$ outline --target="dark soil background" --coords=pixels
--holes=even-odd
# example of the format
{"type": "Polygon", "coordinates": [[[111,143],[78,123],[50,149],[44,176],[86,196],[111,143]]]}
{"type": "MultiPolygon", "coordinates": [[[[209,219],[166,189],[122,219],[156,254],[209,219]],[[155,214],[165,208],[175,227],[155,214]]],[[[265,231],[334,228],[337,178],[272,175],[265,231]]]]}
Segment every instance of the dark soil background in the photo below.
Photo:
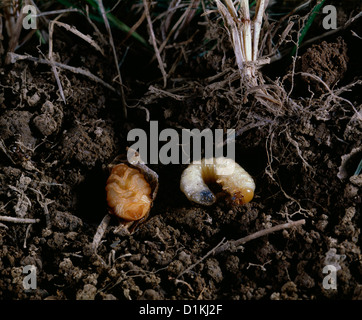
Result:
{"type": "MultiPolygon", "coordinates": [[[[313,7],[313,3],[297,14],[281,19],[304,1],[278,1],[267,10],[268,25],[276,30],[274,37],[267,39],[263,54],[269,54],[282,35],[288,21],[294,22],[291,34],[278,49],[283,58],[260,69],[267,83],[279,90],[283,106],[262,106],[250,93],[245,101],[237,74],[232,48],[226,32],[216,14],[205,16],[198,14],[174,36],[170,37],[161,55],[168,75],[166,88],[151,45],[143,44],[112,26],[114,42],[120,63],[129,117],[124,119],[120,96],[100,83],[68,70],[57,69],[67,103],[62,101],[51,66],[26,60],[5,64],[9,36],[5,32],[5,16],[2,21],[0,80],[0,217],[39,219],[38,223],[16,223],[0,220],[0,299],[199,299],[203,300],[216,299],[362,299],[361,225],[362,175],[353,175],[362,157],[362,68],[361,61],[362,29],[361,18],[329,36],[306,42],[327,32],[322,27],[323,13],[318,15],[298,52],[294,64],[289,54],[303,18],[313,7]],[[107,211],[105,188],[109,164],[133,143],[127,141],[127,134],[131,128],[144,128],[148,133],[150,120],[158,120],[160,132],[163,128],[183,129],[232,128],[236,131],[236,160],[255,178],[256,190],[253,202],[241,207],[233,207],[221,200],[211,207],[202,207],[189,202],[179,189],[180,176],[185,165],[149,165],[159,176],[159,190],[149,217],[133,234],[121,236],[113,232],[119,225],[118,219],[112,218],[96,251],[92,247],[93,238],[107,211]],[[276,232],[249,242],[236,250],[207,255],[222,239],[239,239],[260,230],[305,218],[305,225],[276,232]],[[333,264],[337,270],[337,290],[323,288],[323,267],[333,264]],[[36,265],[37,289],[23,290],[24,265],[36,265]],[[305,76],[302,72],[314,75],[324,82],[305,76]]],[[[67,65],[85,69],[118,89],[113,57],[106,30],[101,22],[96,23],[104,39],[97,34],[86,18],[78,13],[67,13],[60,20],[93,37],[105,52],[104,57],[88,43],[59,27],[55,27],[53,38],[54,60],[67,65]]],[[[173,17],[166,13],[169,2],[162,1],[151,7],[154,31],[160,45],[183,11],[177,11],[173,17]]],[[[143,14],[143,2],[122,1],[111,13],[132,27],[143,14]]],[[[339,28],[362,10],[360,1],[326,1],[337,7],[339,28]]],[[[42,58],[48,55],[48,43],[39,44],[39,39],[35,34],[14,52],[42,58]]],[[[58,2],[39,3],[41,11],[64,9],[58,2]]],[[[146,39],[150,39],[145,19],[136,31],[146,39]]],[[[47,25],[43,23],[38,29],[47,32],[47,25]]],[[[105,1],[106,9],[113,6],[105,1]]]]}

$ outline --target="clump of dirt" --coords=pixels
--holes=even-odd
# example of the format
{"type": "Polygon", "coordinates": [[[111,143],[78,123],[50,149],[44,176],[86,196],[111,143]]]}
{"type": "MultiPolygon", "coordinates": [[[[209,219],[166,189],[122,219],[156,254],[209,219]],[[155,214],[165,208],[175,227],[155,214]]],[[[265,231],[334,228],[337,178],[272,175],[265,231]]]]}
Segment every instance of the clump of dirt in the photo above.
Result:
{"type": "Polygon", "coordinates": [[[78,161],[81,164],[91,169],[95,166],[97,162],[104,163],[109,159],[114,152],[114,131],[106,125],[105,121],[89,119],[89,121],[82,123],[78,123],[63,134],[62,145],[62,154],[66,164],[74,160],[78,161]]]}
{"type": "Polygon", "coordinates": [[[308,73],[310,75],[300,75],[306,85],[309,85],[311,91],[319,94],[326,92],[338,82],[342,80],[347,70],[348,60],[347,49],[347,45],[342,37],[338,37],[336,42],[330,43],[324,41],[319,45],[314,45],[305,52],[296,63],[296,72],[308,73]],[[316,80],[313,76],[317,77],[321,80],[316,80]]]}
{"type": "Polygon", "coordinates": [[[20,146],[23,146],[24,151],[26,150],[30,151],[34,149],[37,140],[32,134],[30,127],[32,117],[32,113],[28,111],[22,111],[10,110],[5,112],[0,120],[1,130],[0,134],[4,142],[11,144],[17,141],[20,146]]]}
{"type": "Polygon", "coordinates": [[[62,110],[58,107],[53,105],[51,101],[46,101],[41,108],[40,114],[33,119],[33,124],[39,131],[42,135],[46,137],[58,132],[61,126],[63,118],[63,114],[62,110]]]}

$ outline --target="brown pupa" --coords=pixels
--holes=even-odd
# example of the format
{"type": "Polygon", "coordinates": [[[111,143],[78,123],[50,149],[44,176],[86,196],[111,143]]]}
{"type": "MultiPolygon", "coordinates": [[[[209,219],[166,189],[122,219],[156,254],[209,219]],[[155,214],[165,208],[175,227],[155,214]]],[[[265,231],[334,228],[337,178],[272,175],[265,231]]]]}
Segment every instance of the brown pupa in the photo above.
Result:
{"type": "Polygon", "coordinates": [[[148,217],[158,190],[158,174],[146,166],[146,165],[135,160],[138,155],[134,150],[134,158],[130,158],[130,162],[126,160],[124,155],[117,157],[109,166],[110,174],[106,184],[107,200],[110,213],[115,215],[121,219],[121,225],[132,232],[142,223],[145,222],[148,217]]]}

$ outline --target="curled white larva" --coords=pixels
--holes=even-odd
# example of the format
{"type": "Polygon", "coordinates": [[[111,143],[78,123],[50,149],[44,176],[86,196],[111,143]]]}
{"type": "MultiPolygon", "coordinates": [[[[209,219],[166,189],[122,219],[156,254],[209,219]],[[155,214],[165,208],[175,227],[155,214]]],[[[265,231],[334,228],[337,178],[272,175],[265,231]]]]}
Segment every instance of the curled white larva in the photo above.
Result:
{"type": "Polygon", "coordinates": [[[244,204],[250,202],[254,196],[255,186],[253,178],[238,164],[233,159],[222,157],[217,158],[203,159],[201,161],[191,163],[182,173],[180,184],[180,188],[189,200],[204,205],[211,205],[216,201],[216,197],[209,188],[207,184],[214,183],[219,184],[222,188],[230,197],[232,202],[237,205],[244,204]]]}

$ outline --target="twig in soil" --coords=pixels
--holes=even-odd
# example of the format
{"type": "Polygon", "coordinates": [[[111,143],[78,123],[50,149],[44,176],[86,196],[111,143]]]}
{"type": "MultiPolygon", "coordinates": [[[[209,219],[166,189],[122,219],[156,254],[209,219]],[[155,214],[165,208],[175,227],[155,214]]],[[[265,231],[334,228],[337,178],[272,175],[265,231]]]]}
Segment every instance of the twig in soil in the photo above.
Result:
{"type": "Polygon", "coordinates": [[[6,222],[17,223],[25,223],[23,224],[32,223],[36,223],[40,222],[40,219],[22,218],[13,217],[5,216],[1,216],[0,214],[0,221],[6,222]]]}
{"type": "Polygon", "coordinates": [[[123,83],[121,74],[119,66],[117,54],[114,43],[113,38],[112,32],[110,26],[103,4],[103,0],[97,0],[98,5],[106,28],[109,36],[109,41],[112,48],[115,63],[118,76],[120,85],[120,90],[121,100],[123,115],[126,120],[127,116],[127,105],[125,97],[125,95],[123,87],[123,83]]]}
{"type": "Polygon", "coordinates": [[[174,36],[174,40],[176,40],[176,39],[186,26],[189,25],[195,14],[200,3],[200,0],[191,0],[191,1],[184,14],[185,15],[180,26],[176,32],[174,36]]]}
{"type": "Polygon", "coordinates": [[[253,266],[253,267],[257,267],[261,269],[262,271],[266,271],[265,265],[268,264],[269,264],[273,261],[271,260],[269,260],[263,264],[258,264],[250,263],[250,261],[246,269],[248,269],[253,266]]]}
{"type": "Polygon", "coordinates": [[[241,238],[237,240],[230,240],[228,241],[224,244],[220,246],[213,249],[214,251],[214,255],[218,254],[225,251],[233,251],[238,247],[250,241],[280,230],[286,229],[299,226],[300,225],[304,225],[306,221],[304,220],[306,219],[300,219],[302,220],[292,221],[284,224],[280,224],[270,228],[261,230],[254,233],[245,237],[241,238]]]}
{"type": "Polygon", "coordinates": [[[237,250],[237,248],[250,241],[256,239],[274,232],[289,228],[300,226],[305,224],[305,219],[300,219],[302,220],[288,222],[288,223],[277,225],[273,227],[266,229],[261,230],[254,233],[245,237],[241,238],[237,240],[229,240],[225,242],[225,237],[212,249],[208,253],[195,263],[180,273],[176,278],[177,279],[192,269],[204,260],[211,255],[216,255],[225,251],[230,251],[232,252],[237,250]]]}
{"type": "Polygon", "coordinates": [[[155,87],[151,85],[149,88],[149,93],[152,93],[157,95],[160,97],[169,97],[175,100],[179,101],[183,101],[187,99],[189,97],[180,95],[177,94],[174,94],[168,91],[163,90],[155,87]]]}
{"type": "Polygon", "coordinates": [[[50,15],[59,15],[59,14],[75,12],[83,14],[84,13],[80,10],[76,8],[67,8],[69,9],[51,10],[53,11],[40,12],[36,14],[36,17],[42,17],[50,15]]]}
{"type": "Polygon", "coordinates": [[[62,86],[57,69],[54,63],[53,48],[53,41],[54,25],[55,21],[61,17],[61,15],[58,16],[58,17],[53,20],[49,23],[49,47],[48,58],[54,75],[57,83],[60,95],[64,103],[66,105],[66,101],[64,93],[62,86]]]}
{"type": "Polygon", "coordinates": [[[27,228],[26,229],[24,240],[23,246],[24,250],[27,246],[27,240],[29,236],[30,230],[32,226],[32,224],[28,224],[27,228]]]}
{"type": "Polygon", "coordinates": [[[17,192],[18,201],[14,208],[16,215],[22,218],[27,214],[27,212],[28,208],[32,205],[30,200],[25,193],[25,192],[28,188],[28,187],[32,180],[28,177],[23,174],[22,174],[19,180],[16,184],[16,187],[14,186],[9,185],[9,188],[17,192]]]}
{"type": "MultiPolygon", "coordinates": [[[[113,92],[118,93],[116,89],[104,81],[87,70],[82,68],[78,68],[74,67],[54,61],[54,65],[57,67],[70,71],[76,74],[80,74],[89,78],[89,79],[101,84],[105,87],[113,92]]],[[[10,52],[8,55],[11,59],[11,63],[15,63],[19,60],[27,60],[42,64],[50,65],[51,66],[52,65],[50,61],[45,59],[39,58],[34,57],[29,55],[22,55],[10,52]]]]}
{"type": "Polygon", "coordinates": [[[58,21],[54,20],[53,24],[54,23],[70,32],[74,34],[88,43],[92,46],[104,56],[105,56],[103,49],[93,40],[91,36],[83,34],[83,33],[78,30],[73,26],[71,26],[68,24],[58,21]]]}
{"type": "Polygon", "coordinates": [[[15,164],[15,162],[12,158],[8,152],[7,148],[3,140],[4,139],[0,139],[0,148],[9,159],[12,163],[13,164],[15,164]]]}
{"type": "Polygon", "coordinates": [[[95,32],[98,36],[99,40],[105,45],[107,44],[107,42],[104,36],[101,32],[97,26],[92,20],[89,15],[89,9],[87,5],[85,11],[86,15],[86,17],[88,22],[93,28],[95,32]]]}
{"type": "MultiPolygon", "coordinates": [[[[186,9],[185,11],[174,25],[170,31],[167,36],[161,44],[158,49],[160,54],[162,53],[171,37],[176,31],[179,27],[181,23],[182,25],[188,15],[188,11],[186,9]]],[[[178,1],[178,3],[174,4],[171,3],[168,10],[164,12],[166,13],[164,14],[168,14],[168,16],[166,20],[166,25],[165,23],[166,30],[168,29],[171,18],[173,16],[173,12],[171,13],[170,14],[170,9],[172,6],[172,11],[183,8],[182,4],[179,3],[182,1],[178,1]]],[[[159,15],[158,18],[159,18],[163,15],[159,15]]],[[[189,7],[193,5],[191,3],[189,7]]],[[[150,61],[153,61],[154,57],[153,59],[150,61]]]]}
{"type": "Polygon", "coordinates": [[[29,189],[36,193],[38,203],[39,203],[42,208],[43,208],[46,221],[46,226],[49,230],[51,227],[50,216],[49,214],[48,205],[54,202],[54,200],[51,200],[45,197],[40,191],[30,187],[29,189]],[[41,201],[40,199],[41,197],[41,201]]]}
{"type": "Polygon", "coordinates": [[[106,214],[102,220],[100,224],[97,229],[96,233],[94,236],[92,244],[92,248],[94,253],[96,252],[99,245],[108,226],[111,219],[111,215],[110,214],[106,214]]]}
{"type": "Polygon", "coordinates": [[[125,37],[121,42],[120,45],[121,45],[126,42],[129,38],[138,28],[142,23],[146,17],[146,13],[144,11],[142,15],[139,19],[130,29],[126,36],[125,37]]]}
{"type": "Polygon", "coordinates": [[[179,278],[183,275],[191,270],[200,263],[204,260],[209,256],[212,254],[214,254],[216,249],[226,244],[227,242],[225,244],[225,236],[217,245],[204,256],[199,260],[195,263],[190,266],[180,273],[176,278],[177,279],[179,278]]]}
{"type": "Polygon", "coordinates": [[[357,34],[357,33],[352,30],[351,31],[351,32],[353,36],[358,38],[358,39],[362,40],[362,37],[357,34]]]}
{"type": "MultiPolygon", "coordinates": [[[[190,284],[185,281],[178,279],[174,279],[176,285],[180,283],[186,285],[189,289],[191,292],[195,292],[194,291],[190,284]]],[[[172,279],[171,277],[170,280],[172,279]]]]}
{"type": "Polygon", "coordinates": [[[149,7],[148,0],[143,0],[144,8],[148,24],[150,36],[151,38],[152,44],[154,48],[159,67],[163,77],[164,87],[166,87],[167,83],[167,74],[164,68],[164,64],[160,55],[160,52],[158,48],[156,38],[154,33],[153,28],[152,22],[149,10],[149,7]]]}

